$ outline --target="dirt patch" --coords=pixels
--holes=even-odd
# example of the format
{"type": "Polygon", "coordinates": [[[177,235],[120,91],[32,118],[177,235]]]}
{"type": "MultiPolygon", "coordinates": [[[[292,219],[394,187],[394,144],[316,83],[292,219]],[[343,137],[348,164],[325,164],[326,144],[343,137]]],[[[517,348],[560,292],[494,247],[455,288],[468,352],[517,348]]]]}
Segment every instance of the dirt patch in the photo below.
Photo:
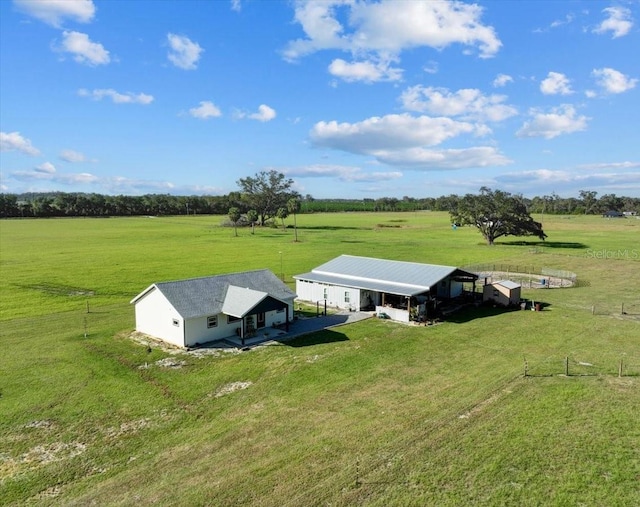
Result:
{"type": "Polygon", "coordinates": [[[239,381],[237,382],[233,382],[220,387],[212,395],[212,397],[217,398],[230,394],[237,391],[246,389],[252,385],[252,381],[239,381]]]}
{"type": "Polygon", "coordinates": [[[155,362],[155,365],[161,367],[165,368],[178,369],[183,367],[187,364],[186,361],[181,360],[171,357],[166,358],[162,359],[155,362]]]}
{"type": "Polygon", "coordinates": [[[24,425],[24,428],[31,429],[48,429],[54,427],[55,425],[52,421],[48,420],[36,420],[28,423],[24,425]]]}
{"type": "Polygon", "coordinates": [[[151,424],[150,420],[147,418],[140,419],[123,423],[118,427],[110,427],[105,430],[107,436],[113,438],[117,438],[124,435],[136,433],[141,430],[146,428],[150,426],[151,424]]]}

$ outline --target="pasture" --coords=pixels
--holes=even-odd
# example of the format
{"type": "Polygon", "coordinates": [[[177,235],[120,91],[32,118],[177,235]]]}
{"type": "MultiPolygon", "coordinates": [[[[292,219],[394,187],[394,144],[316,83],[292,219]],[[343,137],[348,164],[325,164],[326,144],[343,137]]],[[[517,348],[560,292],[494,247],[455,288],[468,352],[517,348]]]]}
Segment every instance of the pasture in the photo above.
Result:
{"type": "Polygon", "coordinates": [[[607,220],[592,216],[544,216],[545,244],[528,238],[504,238],[491,248],[470,227],[452,230],[445,212],[299,214],[297,244],[291,228],[240,229],[238,237],[215,216],[97,219],[0,220],[0,505],[85,505],[369,505],[640,505],[640,219],[607,220]],[[524,297],[545,303],[544,312],[502,311],[489,307],[466,311],[437,326],[419,327],[372,319],[245,352],[230,351],[213,354],[171,353],[158,347],[145,347],[128,338],[134,326],[130,299],[153,282],[269,267],[294,287],[292,277],[343,253],[458,266],[491,262],[569,270],[578,273],[578,288],[522,291],[524,297]],[[567,357],[571,375],[563,375],[567,357]],[[526,360],[529,376],[522,375],[526,360]]]}

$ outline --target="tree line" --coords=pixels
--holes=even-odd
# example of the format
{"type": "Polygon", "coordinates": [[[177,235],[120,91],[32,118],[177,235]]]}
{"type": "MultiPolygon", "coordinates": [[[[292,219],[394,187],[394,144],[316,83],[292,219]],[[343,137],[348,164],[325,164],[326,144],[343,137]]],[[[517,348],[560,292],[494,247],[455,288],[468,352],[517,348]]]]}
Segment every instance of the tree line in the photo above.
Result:
{"type": "MultiPolygon", "coordinates": [[[[14,194],[10,193],[0,193],[0,217],[6,218],[23,217],[97,217],[151,215],[155,216],[204,214],[227,215],[232,207],[243,215],[252,210],[258,213],[256,223],[263,225],[268,221],[276,220],[291,209],[291,198],[298,202],[296,213],[365,211],[373,212],[388,211],[409,211],[426,210],[450,212],[457,209],[466,196],[452,194],[448,196],[416,198],[406,196],[401,198],[385,197],[374,199],[316,199],[308,194],[304,196],[292,190],[293,180],[286,178],[284,174],[272,170],[260,172],[253,176],[239,179],[237,183],[240,190],[221,196],[178,196],[166,194],[148,194],[139,196],[52,192],[14,194]]],[[[600,214],[610,211],[633,211],[640,214],[640,198],[617,196],[613,194],[598,195],[595,191],[581,190],[578,197],[561,197],[556,194],[527,198],[520,196],[520,200],[529,213],[562,214],[600,214]]]]}

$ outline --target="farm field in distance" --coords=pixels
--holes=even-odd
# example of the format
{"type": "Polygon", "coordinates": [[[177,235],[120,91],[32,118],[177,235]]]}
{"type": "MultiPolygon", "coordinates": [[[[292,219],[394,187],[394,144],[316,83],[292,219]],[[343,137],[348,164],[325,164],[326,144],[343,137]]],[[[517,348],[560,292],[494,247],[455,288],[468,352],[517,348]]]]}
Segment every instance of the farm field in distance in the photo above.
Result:
{"type": "Polygon", "coordinates": [[[640,219],[604,219],[598,216],[540,216],[549,239],[506,237],[489,248],[475,228],[452,229],[446,212],[298,214],[298,243],[293,242],[293,228],[240,228],[220,227],[226,217],[214,216],[20,220],[0,220],[0,505],[253,505],[259,506],[554,505],[640,505],[640,219]],[[544,303],[544,311],[503,311],[489,307],[466,310],[435,326],[409,326],[375,318],[248,351],[211,354],[173,353],[158,347],[148,348],[128,338],[134,326],[131,298],[155,282],[269,267],[295,289],[292,277],[341,254],[348,254],[457,266],[491,263],[575,271],[579,286],[565,289],[523,289],[523,297],[544,303]]]}

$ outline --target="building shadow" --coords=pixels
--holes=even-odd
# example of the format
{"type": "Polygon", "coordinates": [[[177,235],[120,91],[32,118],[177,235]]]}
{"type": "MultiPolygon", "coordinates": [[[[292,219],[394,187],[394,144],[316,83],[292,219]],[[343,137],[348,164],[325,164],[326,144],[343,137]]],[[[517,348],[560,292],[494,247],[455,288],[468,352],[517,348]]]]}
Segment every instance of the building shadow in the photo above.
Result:
{"type": "Polygon", "coordinates": [[[345,334],[329,329],[318,331],[311,331],[306,334],[287,339],[285,336],[283,339],[277,339],[275,340],[285,345],[293,347],[304,347],[316,345],[349,341],[349,339],[345,334]]]}
{"type": "Polygon", "coordinates": [[[525,305],[524,309],[520,306],[503,307],[498,305],[488,304],[483,304],[479,306],[470,306],[463,308],[456,312],[447,316],[445,322],[461,324],[469,322],[476,319],[488,318],[514,312],[533,311],[543,311],[551,305],[545,302],[522,300],[525,305]]]}

